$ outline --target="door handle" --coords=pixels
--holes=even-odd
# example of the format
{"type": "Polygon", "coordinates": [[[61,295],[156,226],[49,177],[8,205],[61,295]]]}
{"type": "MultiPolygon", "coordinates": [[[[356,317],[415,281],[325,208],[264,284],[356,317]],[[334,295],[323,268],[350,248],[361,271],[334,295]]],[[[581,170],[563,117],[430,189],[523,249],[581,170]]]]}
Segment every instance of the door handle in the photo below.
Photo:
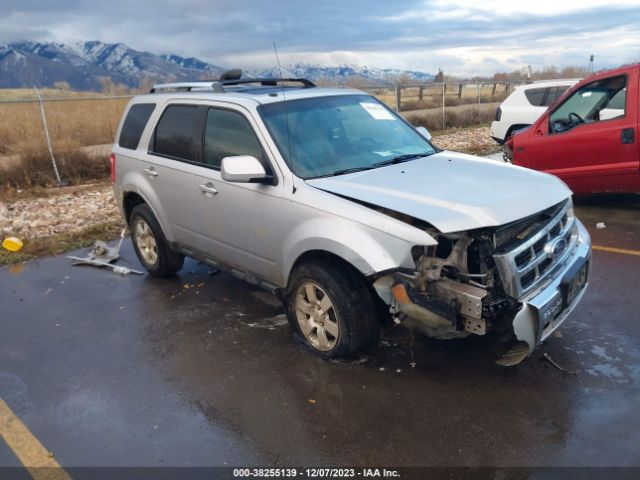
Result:
{"type": "Polygon", "coordinates": [[[624,144],[633,144],[634,142],[634,128],[626,128],[621,130],[621,143],[624,144]]]}
{"type": "Polygon", "coordinates": [[[202,192],[206,194],[214,194],[214,195],[218,193],[218,191],[214,186],[213,184],[209,182],[210,183],[204,184],[200,184],[199,187],[202,192]]]}
{"type": "Polygon", "coordinates": [[[145,168],[144,171],[147,175],[151,177],[155,177],[159,175],[158,174],[153,167],[149,167],[151,168],[145,168]]]}

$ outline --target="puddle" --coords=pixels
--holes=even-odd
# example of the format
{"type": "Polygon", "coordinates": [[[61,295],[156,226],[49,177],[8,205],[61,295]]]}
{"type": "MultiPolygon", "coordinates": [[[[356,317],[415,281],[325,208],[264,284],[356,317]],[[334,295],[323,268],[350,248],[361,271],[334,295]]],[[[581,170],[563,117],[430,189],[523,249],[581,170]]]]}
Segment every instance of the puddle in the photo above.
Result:
{"type": "Polygon", "coordinates": [[[594,376],[603,376],[610,380],[613,380],[622,383],[627,383],[624,373],[618,368],[612,365],[608,364],[597,364],[585,371],[594,376]]]}

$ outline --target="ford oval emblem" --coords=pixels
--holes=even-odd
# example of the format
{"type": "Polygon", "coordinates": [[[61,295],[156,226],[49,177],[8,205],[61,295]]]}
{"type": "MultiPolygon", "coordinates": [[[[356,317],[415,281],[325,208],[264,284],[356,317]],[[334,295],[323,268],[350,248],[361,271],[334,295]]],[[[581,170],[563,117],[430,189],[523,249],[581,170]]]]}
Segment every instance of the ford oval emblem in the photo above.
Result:
{"type": "Polygon", "coordinates": [[[561,238],[547,244],[545,248],[546,252],[550,258],[555,258],[562,254],[566,248],[567,244],[563,238],[561,238]]]}

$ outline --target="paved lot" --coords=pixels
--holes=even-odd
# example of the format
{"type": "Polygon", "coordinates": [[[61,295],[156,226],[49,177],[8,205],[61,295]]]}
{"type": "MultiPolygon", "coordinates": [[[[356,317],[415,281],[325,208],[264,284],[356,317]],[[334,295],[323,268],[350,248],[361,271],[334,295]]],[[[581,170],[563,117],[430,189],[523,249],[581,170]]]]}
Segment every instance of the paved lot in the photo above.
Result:
{"type": "MultiPolygon", "coordinates": [[[[557,335],[522,365],[509,369],[493,364],[489,337],[447,342],[416,338],[412,349],[410,333],[400,328],[391,329],[372,353],[355,361],[327,363],[311,355],[292,340],[280,307],[272,296],[221,273],[210,276],[208,268],[190,261],[177,279],[163,280],[72,266],[65,257],[42,259],[17,268],[0,268],[0,397],[62,466],[307,465],[437,465],[441,466],[640,465],[640,299],[638,295],[640,257],[631,253],[640,249],[640,197],[626,196],[578,201],[578,213],[591,231],[595,244],[623,249],[619,252],[596,250],[590,288],[582,303],[557,335]],[[573,375],[561,372],[542,357],[545,352],[573,375]],[[595,230],[596,222],[606,222],[607,229],[595,230]],[[411,369],[412,354],[417,366],[411,369]]],[[[20,465],[13,451],[0,439],[0,465],[20,465]]],[[[139,266],[128,242],[122,254],[135,269],[139,266]]]]}

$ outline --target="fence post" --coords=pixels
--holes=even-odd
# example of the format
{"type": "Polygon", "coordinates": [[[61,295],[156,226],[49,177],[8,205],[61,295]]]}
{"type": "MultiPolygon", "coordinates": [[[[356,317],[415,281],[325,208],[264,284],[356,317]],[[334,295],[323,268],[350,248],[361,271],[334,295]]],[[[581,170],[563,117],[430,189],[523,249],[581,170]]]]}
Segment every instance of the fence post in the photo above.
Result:
{"type": "Polygon", "coordinates": [[[494,83],[493,86],[491,96],[492,100],[493,99],[495,95],[497,84],[498,83],[494,83]]]}
{"type": "Polygon", "coordinates": [[[479,82],[477,85],[477,91],[478,109],[478,113],[480,119],[481,105],[481,85],[479,82]]]}
{"type": "Polygon", "coordinates": [[[446,85],[443,81],[442,86],[442,128],[444,131],[446,123],[445,112],[445,99],[446,85]]]}
{"type": "Polygon", "coordinates": [[[396,111],[399,112],[400,112],[401,100],[401,87],[400,85],[396,85],[395,89],[396,95],[396,111]]]}
{"type": "Polygon", "coordinates": [[[459,84],[458,95],[458,99],[462,99],[462,95],[463,85],[462,83],[459,84]]]}
{"type": "Polygon", "coordinates": [[[419,101],[422,101],[423,99],[423,88],[421,85],[419,88],[419,101]]]}
{"type": "Polygon", "coordinates": [[[51,142],[46,119],[43,102],[41,95],[38,89],[34,85],[34,89],[37,95],[39,102],[42,121],[44,130],[49,153],[53,167],[58,186],[63,186],[63,182],[61,180],[52,148],[51,142]]]}

